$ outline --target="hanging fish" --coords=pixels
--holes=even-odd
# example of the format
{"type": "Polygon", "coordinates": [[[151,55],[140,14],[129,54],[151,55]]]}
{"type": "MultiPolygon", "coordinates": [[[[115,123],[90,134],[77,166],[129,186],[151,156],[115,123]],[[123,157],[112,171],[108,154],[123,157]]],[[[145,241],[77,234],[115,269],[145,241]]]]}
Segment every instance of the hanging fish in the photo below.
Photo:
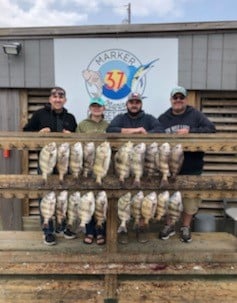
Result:
{"type": "Polygon", "coordinates": [[[141,178],[143,175],[144,160],[145,156],[146,147],[145,143],[140,143],[136,145],[133,148],[131,156],[131,174],[135,176],[133,185],[136,187],[140,187],[140,182],[141,178]]]}
{"type": "Polygon", "coordinates": [[[163,193],[158,194],[158,200],[157,204],[156,217],[155,217],[157,221],[159,221],[164,217],[167,212],[168,205],[170,196],[168,191],[161,192],[163,193]]]}
{"type": "Polygon", "coordinates": [[[72,228],[75,222],[77,221],[78,217],[78,206],[80,202],[81,195],[79,191],[77,191],[70,194],[68,201],[67,217],[67,221],[68,227],[72,228]]]}
{"type": "Polygon", "coordinates": [[[70,153],[69,164],[70,171],[75,179],[77,179],[81,173],[83,169],[83,150],[82,143],[80,142],[76,142],[75,144],[71,145],[70,149],[70,153]]]}
{"type": "Polygon", "coordinates": [[[157,196],[156,192],[153,191],[144,197],[142,204],[141,212],[144,219],[144,225],[148,226],[149,225],[149,221],[155,217],[156,210],[157,206],[157,196]]]}
{"type": "Polygon", "coordinates": [[[150,178],[155,177],[153,176],[157,175],[158,171],[157,163],[156,156],[157,155],[159,151],[159,147],[157,142],[150,143],[152,144],[147,145],[145,154],[144,165],[144,173],[150,178]]]}
{"type": "Polygon", "coordinates": [[[127,224],[129,221],[131,217],[131,193],[129,192],[125,194],[118,199],[118,216],[121,222],[117,232],[119,233],[123,232],[127,233],[127,224]]]}
{"type": "Polygon", "coordinates": [[[79,227],[78,230],[84,233],[86,233],[86,224],[88,224],[91,220],[95,210],[95,197],[93,192],[91,191],[89,192],[88,192],[82,196],[78,205],[78,217],[80,221],[79,227]]]}
{"type": "Polygon", "coordinates": [[[171,151],[171,157],[170,155],[169,165],[171,176],[172,179],[175,180],[177,175],[178,175],[180,171],[183,164],[184,158],[184,154],[183,149],[181,144],[178,144],[174,146],[171,151]]]}
{"type": "Polygon", "coordinates": [[[143,191],[140,191],[132,197],[131,202],[131,212],[132,216],[134,219],[134,224],[133,228],[136,229],[139,225],[140,220],[142,216],[141,212],[142,204],[144,198],[144,194],[143,191]]]}
{"type": "Polygon", "coordinates": [[[83,176],[87,178],[90,174],[92,174],[93,167],[95,159],[95,146],[94,142],[86,142],[83,147],[83,155],[84,159],[83,166],[83,176]]]}
{"type": "Polygon", "coordinates": [[[183,210],[182,198],[181,193],[180,191],[176,191],[170,198],[169,200],[168,207],[168,215],[170,219],[170,223],[173,225],[177,222],[180,217],[181,213],[183,210]]]}
{"type": "Polygon", "coordinates": [[[131,155],[133,148],[133,143],[130,141],[127,142],[121,146],[115,154],[114,159],[115,170],[117,175],[119,176],[119,180],[123,185],[125,180],[125,179],[129,177],[130,176],[131,166],[131,155]]]}
{"type": "Polygon", "coordinates": [[[56,221],[58,226],[61,226],[63,222],[66,218],[67,213],[68,199],[68,191],[64,190],[59,193],[56,198],[56,221]]]}
{"type": "Polygon", "coordinates": [[[101,191],[96,195],[95,202],[95,211],[94,215],[96,223],[97,228],[102,227],[102,225],[106,220],[107,215],[108,203],[107,195],[105,191],[101,191]]]}
{"type": "Polygon", "coordinates": [[[57,164],[56,166],[59,174],[59,178],[60,184],[62,184],[64,179],[65,174],[68,173],[69,161],[70,150],[70,146],[69,143],[65,142],[58,146],[57,153],[57,164]]]}
{"type": "Polygon", "coordinates": [[[106,176],[109,169],[111,158],[111,150],[110,143],[105,141],[106,142],[104,142],[97,146],[96,150],[95,161],[93,167],[93,172],[96,177],[96,183],[100,185],[102,185],[102,178],[104,178],[106,176]]]}
{"type": "Polygon", "coordinates": [[[55,167],[57,160],[57,146],[55,142],[51,142],[43,147],[40,152],[39,157],[39,166],[42,173],[42,177],[45,183],[47,180],[48,175],[52,174],[53,171],[55,167]]]}
{"type": "Polygon", "coordinates": [[[164,187],[168,186],[169,182],[168,183],[168,178],[170,175],[169,165],[170,159],[171,149],[170,144],[166,142],[167,143],[163,143],[159,148],[160,150],[159,157],[160,171],[162,175],[160,186],[160,188],[164,188],[164,187]]]}
{"type": "Polygon", "coordinates": [[[53,217],[55,213],[56,197],[55,193],[56,192],[52,191],[48,193],[42,198],[42,199],[40,203],[40,211],[41,215],[43,218],[43,228],[46,227],[48,227],[49,221],[52,220],[53,217]]]}

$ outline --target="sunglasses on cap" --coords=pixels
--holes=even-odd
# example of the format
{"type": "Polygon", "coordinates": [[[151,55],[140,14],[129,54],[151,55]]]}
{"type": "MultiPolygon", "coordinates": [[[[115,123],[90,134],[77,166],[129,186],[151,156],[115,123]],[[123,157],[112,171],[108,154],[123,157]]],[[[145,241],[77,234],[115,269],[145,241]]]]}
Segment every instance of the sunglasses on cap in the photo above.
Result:
{"type": "Polygon", "coordinates": [[[177,96],[173,96],[172,99],[176,100],[181,99],[179,100],[184,100],[185,98],[185,96],[181,95],[177,96]]]}
{"type": "Polygon", "coordinates": [[[51,96],[57,96],[58,95],[60,97],[65,97],[65,93],[62,91],[52,90],[51,92],[51,96]]]}

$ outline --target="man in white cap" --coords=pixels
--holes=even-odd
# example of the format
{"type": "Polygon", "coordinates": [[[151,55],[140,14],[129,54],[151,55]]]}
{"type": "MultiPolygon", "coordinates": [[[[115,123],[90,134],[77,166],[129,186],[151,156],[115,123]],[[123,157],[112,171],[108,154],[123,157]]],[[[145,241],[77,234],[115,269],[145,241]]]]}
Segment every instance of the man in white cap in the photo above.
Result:
{"type": "Polygon", "coordinates": [[[127,109],[127,113],[117,115],[110,123],[107,129],[107,133],[114,133],[135,134],[159,133],[165,132],[159,121],[153,116],[145,113],[142,109],[142,96],[138,93],[132,92],[128,97],[126,104],[127,109]]]}
{"type": "MultiPolygon", "coordinates": [[[[176,133],[180,134],[195,133],[213,133],[216,131],[214,125],[205,115],[188,104],[187,92],[185,88],[180,86],[178,86],[172,89],[170,96],[171,107],[166,112],[161,115],[158,119],[164,128],[166,133],[176,133]]],[[[182,224],[180,232],[180,240],[187,243],[192,241],[190,224],[191,226],[193,215],[197,213],[201,200],[199,199],[183,199],[183,204],[184,208],[182,216],[182,224]]],[[[198,175],[202,173],[204,152],[185,152],[183,165],[180,174],[187,175],[198,175]]],[[[159,234],[160,239],[166,240],[175,234],[175,229],[174,225],[171,225],[168,216],[163,230],[159,234]]]]}

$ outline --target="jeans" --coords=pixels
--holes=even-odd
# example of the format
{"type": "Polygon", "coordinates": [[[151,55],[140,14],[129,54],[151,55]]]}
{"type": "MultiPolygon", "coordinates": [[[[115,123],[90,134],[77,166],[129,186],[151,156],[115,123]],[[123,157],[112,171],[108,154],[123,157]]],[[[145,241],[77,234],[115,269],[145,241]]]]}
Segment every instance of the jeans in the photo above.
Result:
{"type": "Polygon", "coordinates": [[[93,216],[91,220],[87,225],[86,223],[86,234],[89,235],[89,234],[95,236],[93,237],[98,237],[96,236],[101,235],[105,237],[106,233],[106,223],[103,223],[101,227],[96,227],[96,222],[94,216],[93,216]]]}

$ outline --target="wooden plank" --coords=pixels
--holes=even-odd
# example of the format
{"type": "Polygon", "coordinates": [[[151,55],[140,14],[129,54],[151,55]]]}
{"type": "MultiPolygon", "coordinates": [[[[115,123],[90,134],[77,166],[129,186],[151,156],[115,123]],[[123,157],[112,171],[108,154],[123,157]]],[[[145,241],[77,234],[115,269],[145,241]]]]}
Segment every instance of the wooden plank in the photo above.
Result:
{"type": "Polygon", "coordinates": [[[220,108],[215,108],[211,107],[211,108],[206,107],[202,109],[202,112],[206,114],[217,114],[221,115],[226,114],[230,114],[232,115],[237,114],[237,108],[230,107],[220,108]]]}

